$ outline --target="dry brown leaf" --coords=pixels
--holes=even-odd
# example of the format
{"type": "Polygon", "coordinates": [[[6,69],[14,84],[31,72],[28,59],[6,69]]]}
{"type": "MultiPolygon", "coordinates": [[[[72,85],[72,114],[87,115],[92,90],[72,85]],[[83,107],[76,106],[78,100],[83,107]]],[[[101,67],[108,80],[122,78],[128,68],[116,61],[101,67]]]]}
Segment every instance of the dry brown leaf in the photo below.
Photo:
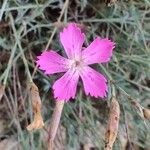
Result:
{"type": "Polygon", "coordinates": [[[145,108],[143,108],[143,112],[145,119],[146,119],[150,120],[150,110],[145,108]]]}
{"type": "Polygon", "coordinates": [[[0,85],[0,100],[1,100],[5,91],[5,85],[0,85]]]}
{"type": "Polygon", "coordinates": [[[112,97],[110,111],[109,120],[107,128],[105,135],[105,148],[103,149],[108,150],[112,150],[113,145],[116,139],[118,131],[119,121],[120,111],[120,107],[118,102],[115,97],[112,97]]]}
{"type": "Polygon", "coordinates": [[[40,99],[38,87],[33,83],[31,83],[29,87],[30,87],[30,91],[31,95],[32,105],[34,114],[34,118],[33,122],[29,125],[27,126],[27,130],[30,130],[28,131],[35,129],[39,129],[44,127],[44,124],[43,119],[41,113],[41,99],[40,99]]]}

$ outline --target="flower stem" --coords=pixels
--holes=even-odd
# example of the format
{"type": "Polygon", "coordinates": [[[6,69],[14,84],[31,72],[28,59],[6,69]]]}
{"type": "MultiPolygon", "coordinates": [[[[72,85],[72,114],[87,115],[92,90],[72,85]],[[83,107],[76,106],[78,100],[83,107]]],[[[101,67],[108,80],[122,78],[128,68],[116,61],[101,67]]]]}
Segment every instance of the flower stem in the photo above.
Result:
{"type": "Polygon", "coordinates": [[[64,104],[64,101],[56,101],[56,103],[52,117],[52,118],[48,134],[48,150],[53,150],[53,143],[56,135],[60,120],[64,104]]]}

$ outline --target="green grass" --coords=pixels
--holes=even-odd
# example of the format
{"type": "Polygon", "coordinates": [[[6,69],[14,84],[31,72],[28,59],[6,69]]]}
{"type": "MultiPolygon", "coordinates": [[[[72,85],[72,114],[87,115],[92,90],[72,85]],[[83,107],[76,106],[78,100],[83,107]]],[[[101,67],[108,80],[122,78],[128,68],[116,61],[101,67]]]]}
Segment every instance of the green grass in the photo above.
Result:
{"type": "MultiPolygon", "coordinates": [[[[131,102],[133,99],[141,104],[144,108],[150,108],[150,10],[150,0],[129,0],[127,1],[121,0],[111,7],[107,7],[103,1],[95,0],[81,0],[70,3],[64,11],[61,20],[63,23],[76,22],[84,25],[85,34],[87,35],[85,45],[87,45],[97,36],[104,37],[108,37],[117,43],[114,51],[112,60],[106,65],[102,65],[96,66],[98,71],[102,72],[107,76],[109,85],[109,91],[108,96],[105,101],[91,98],[84,95],[83,90],[79,89],[79,93],[74,101],[65,104],[61,120],[61,124],[65,131],[60,133],[57,145],[63,141],[60,137],[62,133],[66,133],[65,137],[65,146],[67,150],[76,150],[88,143],[92,143],[93,147],[100,149],[104,146],[104,134],[107,122],[110,103],[110,99],[112,95],[112,88],[114,84],[116,96],[121,108],[121,113],[118,137],[114,146],[114,150],[124,149],[121,146],[123,140],[128,141],[128,146],[134,147],[136,145],[142,149],[150,148],[149,138],[150,138],[149,122],[141,117],[131,102]]],[[[12,136],[16,137],[23,150],[40,150],[45,149],[45,144],[46,140],[43,136],[44,130],[35,131],[30,133],[26,129],[26,127],[32,119],[32,109],[27,87],[28,83],[31,79],[30,75],[33,71],[35,67],[35,63],[36,56],[40,54],[46,47],[57,50],[63,54],[63,49],[59,41],[59,33],[62,28],[56,28],[54,23],[58,20],[61,11],[63,7],[64,2],[60,0],[25,0],[5,0],[0,2],[1,9],[0,12],[0,67],[0,84],[6,84],[5,93],[1,102],[4,107],[0,108],[0,112],[4,113],[7,121],[6,130],[2,135],[12,136]],[[48,42],[50,39],[50,45],[48,42]]],[[[54,108],[54,101],[52,93],[51,86],[56,76],[47,77],[39,69],[34,76],[33,80],[40,90],[40,94],[42,99],[42,111],[46,125],[48,125],[54,108]]]]}

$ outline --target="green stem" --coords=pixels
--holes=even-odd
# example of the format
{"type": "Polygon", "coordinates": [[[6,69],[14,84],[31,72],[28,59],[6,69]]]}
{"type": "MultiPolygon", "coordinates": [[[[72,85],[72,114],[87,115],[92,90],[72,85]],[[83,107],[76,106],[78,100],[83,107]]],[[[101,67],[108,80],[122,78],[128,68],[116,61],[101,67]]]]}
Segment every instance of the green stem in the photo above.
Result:
{"type": "MultiPolygon", "coordinates": [[[[32,77],[30,73],[27,61],[23,52],[23,50],[19,40],[19,37],[18,37],[16,29],[14,25],[14,20],[11,14],[9,15],[12,27],[16,41],[22,55],[22,58],[26,69],[29,80],[29,82],[33,82],[32,77]]],[[[23,30],[23,26],[20,30],[21,33],[23,30]]]]}

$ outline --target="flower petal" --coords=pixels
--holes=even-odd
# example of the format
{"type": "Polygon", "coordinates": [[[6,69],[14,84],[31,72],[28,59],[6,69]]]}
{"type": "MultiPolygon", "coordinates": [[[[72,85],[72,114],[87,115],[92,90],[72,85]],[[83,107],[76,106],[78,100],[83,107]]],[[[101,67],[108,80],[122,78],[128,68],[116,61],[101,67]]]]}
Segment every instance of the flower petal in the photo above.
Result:
{"type": "Polygon", "coordinates": [[[54,51],[50,50],[52,51],[47,51],[42,53],[41,55],[37,57],[39,59],[36,61],[39,66],[40,69],[45,71],[45,74],[52,74],[60,72],[66,72],[68,70],[67,67],[68,60],[65,58],[61,56],[54,51]]]}
{"type": "Polygon", "coordinates": [[[114,48],[115,47],[115,43],[114,43],[107,39],[100,39],[99,37],[95,39],[87,48],[82,51],[82,57],[87,64],[101,63],[109,61],[112,55],[112,51],[114,48]]]}
{"type": "Polygon", "coordinates": [[[79,79],[79,74],[76,72],[72,70],[68,70],[62,77],[55,82],[53,86],[54,92],[54,97],[58,99],[56,100],[62,100],[67,101],[71,98],[74,98],[76,93],[77,84],[79,79]]]}
{"type": "Polygon", "coordinates": [[[88,66],[84,67],[84,68],[80,75],[82,79],[84,87],[84,88],[86,95],[90,94],[91,96],[98,97],[102,97],[102,98],[106,96],[107,87],[106,83],[107,81],[104,76],[90,67],[88,66]]]}
{"type": "Polygon", "coordinates": [[[81,55],[81,51],[84,40],[85,35],[83,35],[85,34],[81,32],[80,28],[77,27],[76,24],[70,23],[72,24],[69,24],[67,28],[64,28],[63,32],[60,33],[60,40],[65,50],[68,57],[69,58],[79,57],[81,55]]]}

